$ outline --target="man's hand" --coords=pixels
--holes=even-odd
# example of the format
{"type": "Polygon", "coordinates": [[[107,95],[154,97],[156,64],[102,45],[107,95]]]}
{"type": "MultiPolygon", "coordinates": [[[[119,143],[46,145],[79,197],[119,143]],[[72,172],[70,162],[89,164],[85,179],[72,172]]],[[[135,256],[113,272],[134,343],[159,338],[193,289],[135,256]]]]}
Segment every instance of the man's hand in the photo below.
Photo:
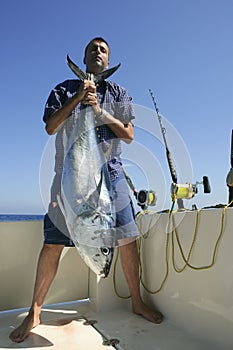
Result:
{"type": "MultiPolygon", "coordinates": [[[[82,96],[82,98],[81,102],[85,105],[87,105],[92,106],[94,113],[98,116],[102,114],[102,110],[100,106],[99,105],[96,90],[96,86],[93,81],[88,80],[84,80],[79,89],[77,93],[80,99],[82,96]]],[[[134,133],[133,124],[129,122],[126,128],[123,123],[119,120],[115,118],[110,114],[106,112],[105,111],[104,121],[103,119],[101,120],[104,124],[108,124],[109,127],[116,135],[118,137],[125,141],[126,143],[130,143],[134,138],[134,133]]]]}
{"type": "Polygon", "coordinates": [[[77,94],[84,104],[83,100],[84,101],[88,92],[96,93],[96,87],[94,83],[92,81],[88,80],[84,80],[80,86],[77,92],[77,94]]]}
{"type": "Polygon", "coordinates": [[[92,106],[94,113],[98,115],[99,114],[101,113],[101,109],[98,102],[98,99],[96,91],[96,86],[93,82],[85,79],[81,87],[81,91],[79,91],[80,97],[83,96],[82,101],[83,104],[92,106]]]}

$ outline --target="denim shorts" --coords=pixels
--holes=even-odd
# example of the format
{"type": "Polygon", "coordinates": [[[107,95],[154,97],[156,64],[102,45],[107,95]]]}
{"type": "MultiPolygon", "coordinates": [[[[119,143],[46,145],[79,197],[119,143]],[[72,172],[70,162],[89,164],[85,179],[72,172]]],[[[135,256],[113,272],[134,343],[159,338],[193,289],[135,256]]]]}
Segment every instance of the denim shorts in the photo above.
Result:
{"type": "MultiPolygon", "coordinates": [[[[133,206],[132,200],[129,193],[129,188],[124,175],[123,172],[121,175],[112,181],[112,185],[114,194],[114,205],[116,213],[116,241],[123,239],[132,237],[136,237],[139,235],[137,227],[135,221],[135,214],[133,206]]],[[[57,205],[56,209],[52,209],[44,216],[44,244],[58,244],[70,247],[74,246],[73,242],[69,236],[68,230],[66,226],[64,218],[57,205]],[[59,225],[55,225],[58,221],[59,218],[59,225]],[[54,210],[55,214],[53,214],[54,210]],[[52,215],[48,214],[52,213],[52,215]]]]}

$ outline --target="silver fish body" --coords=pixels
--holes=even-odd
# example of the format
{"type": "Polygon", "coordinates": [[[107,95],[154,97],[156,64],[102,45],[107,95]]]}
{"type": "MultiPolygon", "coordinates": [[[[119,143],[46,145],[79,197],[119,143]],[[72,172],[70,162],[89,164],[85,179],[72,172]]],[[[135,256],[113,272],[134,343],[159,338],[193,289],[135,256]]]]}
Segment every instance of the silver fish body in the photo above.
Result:
{"type": "Polygon", "coordinates": [[[86,264],[98,275],[106,278],[109,272],[114,252],[114,242],[115,228],[114,230],[115,217],[113,203],[113,193],[107,168],[106,157],[99,142],[98,143],[95,127],[93,111],[91,107],[86,107],[80,114],[77,119],[76,124],[69,139],[64,135],[64,143],[66,150],[64,161],[61,185],[61,195],[57,200],[64,215],[70,236],[86,264]]]}
{"type": "MultiPolygon", "coordinates": [[[[115,237],[115,212],[113,202],[113,193],[106,162],[106,158],[101,146],[97,140],[93,111],[91,107],[86,107],[84,111],[79,115],[71,136],[68,141],[64,130],[64,145],[65,153],[60,198],[58,195],[58,202],[65,219],[70,236],[86,264],[98,275],[105,278],[109,273],[114,253],[115,237]]],[[[114,67],[97,74],[91,74],[83,71],[67,56],[67,64],[73,72],[82,82],[84,79],[91,80],[96,84],[104,80],[114,73],[120,66],[120,64],[114,67]]]]}

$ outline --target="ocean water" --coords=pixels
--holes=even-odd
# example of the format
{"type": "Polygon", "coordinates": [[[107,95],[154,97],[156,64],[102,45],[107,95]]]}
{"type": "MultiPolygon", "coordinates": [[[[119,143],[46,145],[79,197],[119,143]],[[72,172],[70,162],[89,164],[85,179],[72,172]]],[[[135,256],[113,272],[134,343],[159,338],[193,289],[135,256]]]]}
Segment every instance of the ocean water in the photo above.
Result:
{"type": "Polygon", "coordinates": [[[44,216],[45,215],[41,215],[23,214],[0,214],[0,222],[24,221],[42,220],[43,220],[44,216]]]}

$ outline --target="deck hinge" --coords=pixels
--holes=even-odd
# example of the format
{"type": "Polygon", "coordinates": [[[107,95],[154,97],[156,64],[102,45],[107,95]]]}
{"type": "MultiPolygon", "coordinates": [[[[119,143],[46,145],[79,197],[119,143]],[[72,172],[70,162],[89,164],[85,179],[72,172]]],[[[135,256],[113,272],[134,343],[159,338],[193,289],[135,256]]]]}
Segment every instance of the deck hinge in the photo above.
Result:
{"type": "Polygon", "coordinates": [[[111,338],[113,339],[104,340],[102,344],[106,346],[113,346],[118,344],[121,342],[117,339],[115,338],[111,338]]]}
{"type": "Polygon", "coordinates": [[[91,325],[91,326],[97,323],[97,320],[87,320],[82,324],[87,325],[91,325]]]}

